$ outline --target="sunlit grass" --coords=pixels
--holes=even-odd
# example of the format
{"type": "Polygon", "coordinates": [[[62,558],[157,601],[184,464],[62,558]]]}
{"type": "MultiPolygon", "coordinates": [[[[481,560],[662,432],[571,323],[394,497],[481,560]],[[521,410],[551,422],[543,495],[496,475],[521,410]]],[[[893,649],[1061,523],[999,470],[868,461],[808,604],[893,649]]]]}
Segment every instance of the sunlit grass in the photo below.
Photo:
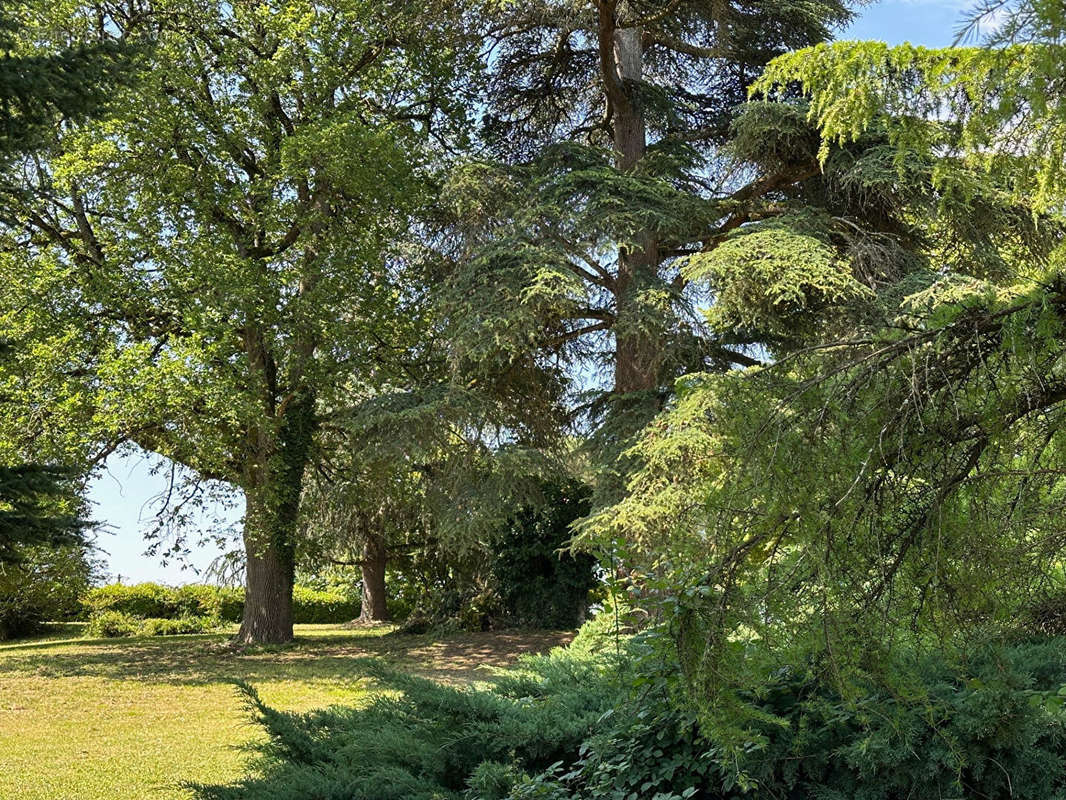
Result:
{"type": "Polygon", "coordinates": [[[545,649],[562,638],[551,634],[463,634],[436,641],[424,636],[387,635],[389,627],[348,629],[335,625],[297,625],[297,642],[291,646],[231,649],[226,633],[122,640],[79,639],[76,627],[59,628],[38,639],[0,645],[0,797],[22,800],[173,799],[188,797],[181,782],[229,782],[244,773],[249,757],[241,748],[260,737],[232,686],[237,679],[253,683],[266,703],[281,709],[302,710],[339,703],[350,704],[366,701],[370,688],[356,670],[355,659],[371,655],[384,657],[402,667],[443,680],[465,682],[489,677],[479,666],[507,664],[517,652],[545,649]]]}

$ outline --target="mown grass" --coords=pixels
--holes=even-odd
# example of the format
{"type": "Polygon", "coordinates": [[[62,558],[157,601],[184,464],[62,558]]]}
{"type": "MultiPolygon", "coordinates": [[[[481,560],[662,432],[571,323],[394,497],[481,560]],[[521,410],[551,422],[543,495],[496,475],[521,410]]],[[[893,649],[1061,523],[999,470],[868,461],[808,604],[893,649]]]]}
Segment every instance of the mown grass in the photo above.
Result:
{"type": "Polygon", "coordinates": [[[260,736],[237,697],[232,681],[245,680],[256,686],[265,702],[289,711],[363,702],[373,689],[359,673],[354,659],[375,655],[411,671],[448,682],[466,683],[491,677],[480,667],[508,665],[520,652],[540,651],[563,641],[560,634],[460,634],[439,639],[392,634],[389,627],[347,629],[337,625],[297,625],[297,641],[290,646],[235,649],[228,645],[228,634],[193,635],[144,639],[106,640],[78,638],[75,626],[58,627],[39,639],[0,644],[0,797],[24,800],[103,800],[144,798],[171,800],[188,797],[182,782],[222,783],[237,779],[248,766],[246,747],[260,736]]]}

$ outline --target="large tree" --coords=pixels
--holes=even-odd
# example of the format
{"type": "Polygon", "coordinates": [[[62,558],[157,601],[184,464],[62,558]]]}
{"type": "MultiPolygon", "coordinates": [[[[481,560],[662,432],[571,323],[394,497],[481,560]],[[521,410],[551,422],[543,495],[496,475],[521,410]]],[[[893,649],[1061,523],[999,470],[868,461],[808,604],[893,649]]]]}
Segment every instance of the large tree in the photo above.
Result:
{"type": "Polygon", "coordinates": [[[98,5],[72,0],[51,5],[29,20],[24,47],[86,31],[150,40],[154,47],[134,90],[124,93],[100,123],[62,128],[42,157],[20,162],[3,197],[2,326],[19,348],[15,363],[4,371],[5,388],[21,400],[3,419],[7,436],[41,440],[88,457],[130,442],[189,467],[199,480],[216,480],[243,490],[247,601],[240,640],[281,642],[292,638],[291,600],[297,527],[305,472],[313,456],[322,411],[336,415],[354,382],[374,385],[379,344],[404,313],[403,260],[389,257],[389,247],[422,199],[429,142],[456,119],[457,8],[428,12],[419,3],[347,0],[324,7],[300,0],[263,3],[186,0],[98,5]]]}
{"type": "MultiPolygon", "coordinates": [[[[493,348],[514,354],[536,348],[547,363],[568,363],[587,385],[602,368],[615,416],[617,432],[632,432],[659,408],[676,375],[695,368],[754,364],[744,332],[709,331],[697,310],[701,297],[680,268],[688,254],[715,248],[731,230],[749,221],[780,213],[782,202],[819,179],[816,160],[793,145],[794,160],[752,164],[749,152],[732,151],[748,86],[772,56],[823,40],[850,17],[846,2],[705,2],[701,0],[594,0],[581,2],[507,3],[486,22],[492,47],[480,153],[451,183],[462,246],[456,251],[448,307],[456,339],[480,355],[493,348]]],[[[764,154],[782,137],[809,137],[803,125],[788,127],[763,128],[764,154]]]]}
{"type": "MultiPolygon", "coordinates": [[[[123,42],[93,39],[33,53],[15,51],[19,22],[17,10],[9,5],[0,9],[0,47],[5,53],[0,65],[0,163],[30,152],[49,140],[57,125],[77,122],[103,112],[111,90],[128,79],[136,51],[123,42]]],[[[73,484],[74,472],[67,468],[27,462],[32,447],[22,452],[6,446],[0,449],[0,462],[0,566],[21,560],[20,550],[28,546],[83,546],[84,524],[73,484]]],[[[0,339],[0,360],[11,357],[11,343],[0,339]]],[[[15,400],[0,394],[0,407],[15,400]]]]}
{"type": "Polygon", "coordinates": [[[1009,21],[1007,36],[1029,31],[1035,41],[1009,47],[925,49],[856,42],[810,48],[774,61],[756,87],[785,108],[797,104],[821,132],[820,154],[827,175],[851,148],[873,139],[879,156],[851,175],[854,186],[906,224],[906,249],[842,248],[812,231],[751,225],[690,266],[694,277],[775,267],[786,280],[797,271],[860,275],[859,265],[877,266],[878,280],[847,302],[813,303],[808,286],[764,281],[728,296],[727,310],[767,331],[780,326],[780,297],[808,308],[814,322],[791,347],[770,349],[776,363],[745,373],[688,376],[681,382],[678,403],[644,431],[628,497],[590,522],[587,534],[614,537],[673,599],[682,665],[715,725],[742,718],[727,696],[771,660],[799,656],[845,679],[853,668],[876,669],[895,645],[957,644],[977,631],[1024,628],[1033,602],[1058,583],[1064,542],[1061,509],[1066,486],[1064,381],[1063,166],[1061,7],[1029,5],[1025,27],[1009,21]]]}

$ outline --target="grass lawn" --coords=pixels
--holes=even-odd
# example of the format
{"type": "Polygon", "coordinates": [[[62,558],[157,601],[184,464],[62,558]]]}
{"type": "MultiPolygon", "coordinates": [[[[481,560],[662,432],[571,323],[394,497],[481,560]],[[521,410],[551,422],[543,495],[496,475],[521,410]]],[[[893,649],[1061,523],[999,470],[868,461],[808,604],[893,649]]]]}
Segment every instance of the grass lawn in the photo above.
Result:
{"type": "Polygon", "coordinates": [[[168,800],[189,797],[179,784],[183,781],[225,783],[242,775],[248,760],[243,747],[259,738],[231,682],[241,678],[256,686],[265,702],[278,708],[300,710],[340,703],[358,703],[374,690],[359,675],[353,659],[369,656],[383,657],[408,670],[450,683],[467,683],[491,679],[487,666],[507,666],[521,653],[542,651],[565,641],[565,635],[548,633],[463,633],[439,639],[390,633],[390,628],[346,628],[336,625],[297,625],[294,645],[232,650],[224,634],[109,640],[78,638],[77,626],[58,626],[42,638],[0,644],[0,798],[16,800],[168,800]]]}

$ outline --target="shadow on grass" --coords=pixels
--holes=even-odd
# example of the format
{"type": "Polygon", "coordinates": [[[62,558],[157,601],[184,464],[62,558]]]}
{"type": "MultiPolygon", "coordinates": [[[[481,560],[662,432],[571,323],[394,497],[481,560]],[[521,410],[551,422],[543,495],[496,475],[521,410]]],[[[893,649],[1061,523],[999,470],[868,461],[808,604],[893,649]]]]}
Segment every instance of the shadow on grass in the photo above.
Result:
{"type": "Polygon", "coordinates": [[[567,632],[517,631],[455,634],[439,638],[375,631],[348,632],[338,627],[336,633],[320,631],[301,637],[288,646],[233,648],[227,633],[127,639],[77,639],[32,641],[0,646],[0,675],[16,673],[49,678],[92,676],[111,679],[174,684],[210,684],[240,680],[252,683],[271,681],[353,681],[363,678],[358,658],[383,657],[398,668],[443,682],[460,683],[492,679],[491,672],[480,667],[503,667],[513,663],[519,654],[545,651],[569,640],[567,632]]]}

